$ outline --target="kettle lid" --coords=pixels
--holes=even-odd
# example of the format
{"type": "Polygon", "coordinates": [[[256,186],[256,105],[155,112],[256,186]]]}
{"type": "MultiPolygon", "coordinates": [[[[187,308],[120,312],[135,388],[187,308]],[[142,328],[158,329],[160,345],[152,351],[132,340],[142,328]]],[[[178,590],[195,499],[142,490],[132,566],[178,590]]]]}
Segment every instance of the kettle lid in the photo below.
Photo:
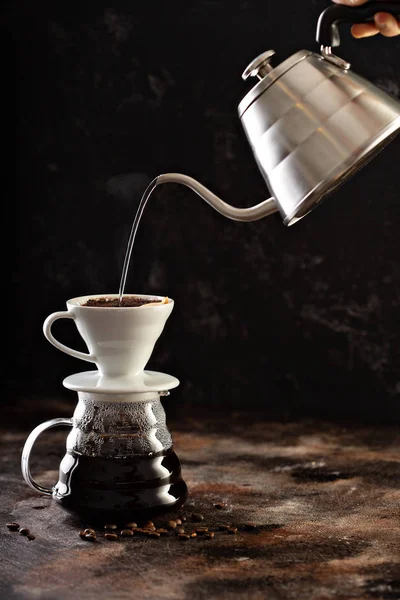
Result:
{"type": "Polygon", "coordinates": [[[250,105],[271,85],[289,70],[313,53],[312,51],[302,50],[297,52],[274,68],[270,63],[271,57],[276,54],[274,50],[269,50],[261,54],[251,61],[242,74],[244,81],[250,77],[258,77],[259,81],[244,97],[239,104],[238,109],[239,116],[240,118],[250,105]]]}

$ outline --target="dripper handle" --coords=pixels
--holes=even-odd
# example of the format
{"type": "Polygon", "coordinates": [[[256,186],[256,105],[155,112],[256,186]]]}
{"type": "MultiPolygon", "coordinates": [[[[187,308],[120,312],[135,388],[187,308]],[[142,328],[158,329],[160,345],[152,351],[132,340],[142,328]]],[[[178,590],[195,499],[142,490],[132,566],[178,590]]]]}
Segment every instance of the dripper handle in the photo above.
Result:
{"type": "Polygon", "coordinates": [[[75,319],[74,315],[68,311],[59,311],[49,315],[44,322],[43,327],[43,332],[47,340],[58,349],[63,352],[76,358],[90,362],[96,362],[96,358],[93,354],[81,352],[82,351],[75,350],[63,344],[56,339],[53,335],[51,331],[52,324],[59,319],[75,319]]]}
{"type": "Polygon", "coordinates": [[[362,6],[352,7],[344,5],[333,5],[324,10],[320,15],[317,26],[316,39],[321,46],[328,47],[336,47],[340,45],[340,38],[338,26],[342,23],[351,23],[353,24],[371,22],[377,12],[384,12],[389,13],[398,18],[400,14],[400,2],[391,0],[393,1],[379,1],[368,2],[362,6]]]}

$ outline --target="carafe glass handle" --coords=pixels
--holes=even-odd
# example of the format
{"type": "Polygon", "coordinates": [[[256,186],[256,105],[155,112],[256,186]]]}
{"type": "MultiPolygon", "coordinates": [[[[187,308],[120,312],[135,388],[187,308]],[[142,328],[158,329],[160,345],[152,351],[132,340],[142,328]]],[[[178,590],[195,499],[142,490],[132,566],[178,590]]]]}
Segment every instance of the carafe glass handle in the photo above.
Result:
{"type": "Polygon", "coordinates": [[[21,467],[23,478],[30,487],[46,495],[52,495],[52,489],[44,487],[37,483],[31,474],[29,462],[32,449],[35,442],[39,435],[46,430],[58,426],[64,425],[73,426],[73,418],[56,418],[42,423],[35,428],[29,435],[24,445],[21,460],[21,467]]]}

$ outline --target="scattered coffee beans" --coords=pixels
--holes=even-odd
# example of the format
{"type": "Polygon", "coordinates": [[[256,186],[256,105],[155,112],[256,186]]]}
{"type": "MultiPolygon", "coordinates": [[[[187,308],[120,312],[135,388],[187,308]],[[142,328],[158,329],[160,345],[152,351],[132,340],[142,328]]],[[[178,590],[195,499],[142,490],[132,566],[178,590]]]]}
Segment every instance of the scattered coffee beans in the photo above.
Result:
{"type": "Polygon", "coordinates": [[[178,535],[182,533],[185,533],[185,529],[182,527],[177,527],[175,530],[175,534],[178,535]]]}
{"type": "Polygon", "coordinates": [[[25,527],[21,527],[17,522],[10,522],[12,523],[7,523],[6,526],[10,531],[18,531],[20,535],[27,537],[27,539],[31,541],[35,539],[35,536],[31,533],[29,529],[25,527]]]}
{"type": "Polygon", "coordinates": [[[200,522],[204,520],[204,516],[202,514],[198,513],[192,513],[191,516],[191,520],[194,522],[200,522]]]}
{"type": "Polygon", "coordinates": [[[231,534],[236,534],[238,530],[238,529],[239,528],[235,527],[232,526],[228,528],[228,533],[231,534]]]}
{"type": "Polygon", "coordinates": [[[133,530],[129,529],[123,529],[120,533],[121,536],[126,537],[133,536],[134,534],[133,530]]]}
{"type": "MultiPolygon", "coordinates": [[[[116,531],[118,528],[117,524],[109,523],[104,525],[104,539],[114,541],[119,540],[119,536],[124,537],[142,536],[157,539],[163,536],[171,536],[173,533],[179,540],[186,541],[199,537],[205,540],[210,540],[215,538],[215,531],[226,532],[232,535],[236,534],[240,531],[252,531],[258,528],[254,522],[246,522],[235,525],[231,523],[214,524],[210,524],[212,531],[209,530],[209,526],[204,525],[187,527],[186,521],[190,520],[193,524],[202,522],[206,519],[203,514],[196,512],[191,512],[188,516],[183,514],[176,518],[171,518],[166,522],[160,519],[156,525],[150,520],[138,527],[138,523],[132,521],[125,523],[120,531],[116,531]],[[185,531],[184,523],[186,527],[192,531],[185,531]]],[[[17,523],[12,522],[7,524],[8,529],[17,531],[31,539],[35,539],[27,528],[21,526],[17,523]]],[[[81,538],[92,542],[96,541],[96,533],[95,529],[89,527],[79,532],[81,538]]],[[[227,503],[220,502],[212,504],[216,509],[220,510],[229,506],[227,503]]],[[[189,508],[196,509],[193,503],[189,508]]]]}
{"type": "Polygon", "coordinates": [[[208,532],[208,527],[197,527],[195,531],[198,535],[202,535],[208,532]]]}

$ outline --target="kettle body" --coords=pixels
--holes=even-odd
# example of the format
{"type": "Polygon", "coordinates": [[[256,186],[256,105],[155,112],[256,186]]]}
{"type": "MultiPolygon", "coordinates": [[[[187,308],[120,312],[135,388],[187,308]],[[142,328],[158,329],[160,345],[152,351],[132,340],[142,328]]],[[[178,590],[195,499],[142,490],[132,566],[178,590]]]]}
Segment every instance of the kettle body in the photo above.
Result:
{"type": "Polygon", "coordinates": [[[236,221],[254,221],[279,211],[285,225],[292,225],[307,214],[356,172],[366,164],[400,132],[400,101],[352,71],[349,63],[332,53],[332,49],[340,44],[338,24],[372,21],[376,12],[384,11],[399,17],[400,3],[396,0],[381,0],[354,7],[336,4],[330,6],[320,15],[317,25],[316,39],[320,46],[321,54],[303,49],[273,68],[270,61],[275,52],[270,49],[254,59],[241,75],[243,79],[253,76],[259,80],[240,102],[238,108],[239,117],[259,168],[272,194],[270,198],[251,207],[237,208],[225,202],[193,178],[176,172],[159,175],[149,187],[169,182],[180,183],[192,189],[223,216],[236,221]]]}
{"type": "Polygon", "coordinates": [[[252,62],[243,76],[266,73],[252,90],[247,94],[239,105],[239,116],[256,161],[286,225],[293,224],[305,215],[350,176],[362,167],[400,131],[400,102],[367,80],[351,71],[348,64],[329,53],[325,55],[303,50],[289,58],[274,69],[268,68],[273,51],[269,51],[252,62]]]}

